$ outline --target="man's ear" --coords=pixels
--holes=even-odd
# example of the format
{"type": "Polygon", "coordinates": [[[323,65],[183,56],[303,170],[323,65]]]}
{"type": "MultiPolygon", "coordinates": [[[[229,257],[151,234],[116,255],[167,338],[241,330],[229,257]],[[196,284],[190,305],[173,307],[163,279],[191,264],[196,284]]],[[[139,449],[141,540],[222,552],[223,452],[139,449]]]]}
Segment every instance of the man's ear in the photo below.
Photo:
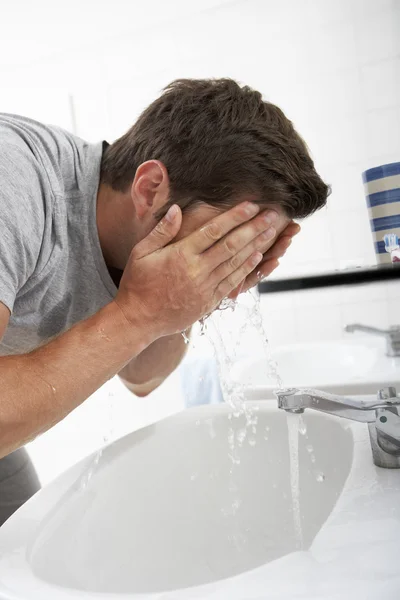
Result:
{"type": "Polygon", "coordinates": [[[167,203],[169,199],[169,178],[167,170],[165,166],[161,161],[155,160],[150,160],[141,164],[136,171],[134,179],[131,188],[131,198],[135,208],[136,214],[139,219],[143,219],[149,214],[153,215],[160,211],[167,203]]]}

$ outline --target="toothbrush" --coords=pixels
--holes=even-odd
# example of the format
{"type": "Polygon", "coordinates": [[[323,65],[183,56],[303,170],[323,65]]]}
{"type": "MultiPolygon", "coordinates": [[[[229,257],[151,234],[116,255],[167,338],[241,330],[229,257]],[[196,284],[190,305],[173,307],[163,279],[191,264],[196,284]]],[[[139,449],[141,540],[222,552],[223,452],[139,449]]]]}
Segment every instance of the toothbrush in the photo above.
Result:
{"type": "Polygon", "coordinates": [[[390,254],[392,263],[396,262],[400,262],[400,247],[399,238],[395,233],[392,233],[384,235],[385,250],[390,254]]]}
{"type": "Polygon", "coordinates": [[[399,239],[397,235],[393,233],[388,234],[384,235],[384,239],[385,247],[386,252],[390,253],[395,250],[399,248],[400,244],[399,243],[399,239]]]}

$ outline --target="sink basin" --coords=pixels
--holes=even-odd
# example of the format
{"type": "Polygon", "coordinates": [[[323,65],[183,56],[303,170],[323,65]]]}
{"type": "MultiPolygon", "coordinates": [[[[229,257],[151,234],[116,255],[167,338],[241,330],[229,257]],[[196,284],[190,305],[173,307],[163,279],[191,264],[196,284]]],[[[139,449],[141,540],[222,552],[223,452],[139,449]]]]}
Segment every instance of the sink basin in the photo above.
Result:
{"type": "MultiPolygon", "coordinates": [[[[195,407],[125,437],[105,448],[97,463],[90,457],[68,471],[29,501],[0,530],[0,582],[5,582],[10,594],[0,598],[23,599],[21,589],[30,589],[29,599],[54,600],[61,589],[63,598],[86,598],[86,593],[133,594],[162,592],[213,583],[254,569],[299,549],[293,517],[286,413],[270,407],[270,403],[249,403],[248,407],[258,424],[246,426],[245,416],[234,417],[228,405],[195,407]]],[[[307,428],[307,436],[299,436],[300,509],[303,534],[303,549],[308,549],[340,497],[352,464],[354,444],[352,429],[347,422],[321,414],[309,412],[303,415],[307,428]],[[309,450],[310,443],[313,448],[314,462],[309,450]]]]}
{"type": "MultiPolygon", "coordinates": [[[[320,388],[327,392],[353,395],[376,394],[379,388],[389,386],[400,386],[400,358],[392,358],[385,356],[385,348],[383,344],[346,341],[295,344],[278,348],[270,354],[276,363],[285,387],[305,387],[320,388]]],[[[249,358],[238,362],[233,369],[233,378],[244,383],[247,399],[260,399],[273,398],[273,391],[277,386],[275,381],[271,380],[264,358],[249,358]]]]}

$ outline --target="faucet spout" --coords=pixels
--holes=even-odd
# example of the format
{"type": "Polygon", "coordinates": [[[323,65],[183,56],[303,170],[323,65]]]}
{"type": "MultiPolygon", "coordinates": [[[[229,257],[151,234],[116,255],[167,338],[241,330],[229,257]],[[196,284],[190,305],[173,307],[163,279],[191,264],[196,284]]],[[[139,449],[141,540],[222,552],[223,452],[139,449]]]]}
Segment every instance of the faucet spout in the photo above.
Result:
{"type": "MultiPolygon", "coordinates": [[[[358,399],[331,394],[320,390],[312,389],[298,389],[292,388],[275,391],[275,394],[278,400],[278,407],[288,412],[304,412],[305,409],[312,409],[356,421],[367,423],[375,422],[376,416],[375,411],[380,408],[387,407],[387,400],[375,399],[358,399]]],[[[398,402],[400,405],[400,398],[398,402]]]]}
{"type": "Polygon", "coordinates": [[[354,324],[350,324],[345,327],[345,331],[349,333],[360,332],[380,336],[385,338],[386,342],[386,352],[387,356],[394,357],[400,356],[400,326],[393,326],[386,330],[381,329],[363,325],[356,323],[354,324]]]}
{"type": "Polygon", "coordinates": [[[311,409],[344,418],[368,424],[373,457],[375,465],[387,468],[400,468],[400,400],[394,388],[389,387],[379,391],[376,399],[369,399],[344,397],[313,389],[300,389],[294,388],[277,390],[275,394],[277,398],[279,408],[291,413],[302,413],[306,409],[311,409]]]}

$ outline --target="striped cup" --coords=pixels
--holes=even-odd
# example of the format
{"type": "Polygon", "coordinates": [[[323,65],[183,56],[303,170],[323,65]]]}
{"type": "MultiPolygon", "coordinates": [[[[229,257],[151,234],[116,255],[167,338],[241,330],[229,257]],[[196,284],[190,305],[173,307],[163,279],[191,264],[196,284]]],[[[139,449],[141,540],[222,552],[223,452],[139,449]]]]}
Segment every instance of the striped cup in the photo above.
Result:
{"type": "Polygon", "coordinates": [[[400,239],[400,162],[396,162],[372,168],[363,172],[363,179],[370,219],[371,228],[374,242],[376,255],[378,264],[387,264],[391,262],[390,254],[385,249],[385,245],[384,236],[388,234],[396,234],[400,239]]]}

